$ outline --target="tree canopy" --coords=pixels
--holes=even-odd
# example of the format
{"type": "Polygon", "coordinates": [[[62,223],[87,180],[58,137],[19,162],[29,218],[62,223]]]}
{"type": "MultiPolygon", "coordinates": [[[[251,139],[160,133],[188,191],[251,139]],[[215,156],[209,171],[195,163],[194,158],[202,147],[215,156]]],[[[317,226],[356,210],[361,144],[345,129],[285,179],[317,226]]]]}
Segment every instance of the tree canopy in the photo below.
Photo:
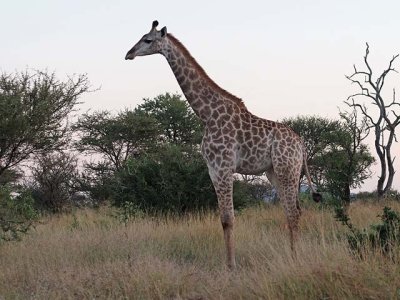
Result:
{"type": "Polygon", "coordinates": [[[15,167],[35,154],[62,148],[68,140],[68,117],[78,102],[80,96],[89,91],[89,82],[86,74],[68,78],[66,81],[61,81],[52,73],[38,71],[32,72],[27,72],[11,74],[4,73],[0,74],[0,175],[8,169],[15,167]]]}

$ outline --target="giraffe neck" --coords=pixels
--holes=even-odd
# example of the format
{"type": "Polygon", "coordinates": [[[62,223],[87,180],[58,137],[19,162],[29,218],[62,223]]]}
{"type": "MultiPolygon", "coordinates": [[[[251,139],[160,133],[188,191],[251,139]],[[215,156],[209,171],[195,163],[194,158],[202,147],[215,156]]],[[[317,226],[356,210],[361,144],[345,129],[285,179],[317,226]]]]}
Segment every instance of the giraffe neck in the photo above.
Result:
{"type": "Polygon", "coordinates": [[[206,123],[217,115],[213,112],[216,110],[227,102],[238,105],[245,108],[243,102],[238,98],[232,95],[220,87],[213,81],[210,78],[203,69],[196,61],[185,47],[174,37],[170,34],[168,34],[166,43],[161,52],[166,58],[184,94],[190,105],[198,117],[205,123],[206,123]]]}

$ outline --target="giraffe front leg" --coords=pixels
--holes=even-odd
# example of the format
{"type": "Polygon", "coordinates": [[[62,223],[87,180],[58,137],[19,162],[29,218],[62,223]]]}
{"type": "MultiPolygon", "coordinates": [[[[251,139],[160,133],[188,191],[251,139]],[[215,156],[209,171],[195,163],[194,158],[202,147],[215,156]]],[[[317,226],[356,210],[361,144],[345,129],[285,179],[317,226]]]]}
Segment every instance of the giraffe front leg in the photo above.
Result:
{"type": "Polygon", "coordinates": [[[226,244],[227,264],[229,269],[234,269],[236,266],[235,256],[234,241],[234,211],[232,195],[233,193],[233,175],[231,171],[217,170],[209,167],[209,171],[211,179],[213,183],[217,196],[221,222],[224,234],[225,246],[226,244]]]}

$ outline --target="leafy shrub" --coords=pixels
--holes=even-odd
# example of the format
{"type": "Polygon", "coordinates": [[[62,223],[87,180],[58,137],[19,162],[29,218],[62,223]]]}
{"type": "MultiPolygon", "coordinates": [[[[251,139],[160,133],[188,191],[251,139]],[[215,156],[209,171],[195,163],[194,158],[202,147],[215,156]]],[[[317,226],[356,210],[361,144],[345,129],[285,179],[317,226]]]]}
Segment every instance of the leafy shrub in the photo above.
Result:
{"type": "Polygon", "coordinates": [[[32,169],[32,173],[33,181],[32,186],[34,198],[37,205],[42,208],[50,210],[54,212],[59,212],[67,206],[71,204],[71,196],[75,191],[76,180],[78,176],[77,167],[77,160],[72,154],[62,152],[61,153],[47,154],[37,158],[37,164],[32,169]]]}
{"type": "Polygon", "coordinates": [[[19,240],[22,234],[26,234],[32,226],[34,221],[38,218],[38,214],[34,207],[34,201],[29,191],[27,190],[22,190],[16,193],[15,197],[12,196],[11,189],[6,186],[0,186],[0,242],[3,241],[19,240]]]}
{"type": "Polygon", "coordinates": [[[382,223],[371,225],[369,230],[361,230],[354,227],[343,207],[337,207],[335,211],[335,218],[340,221],[349,228],[350,232],[346,237],[349,244],[350,249],[362,256],[362,254],[366,247],[376,250],[378,250],[387,255],[391,253],[395,246],[400,245],[400,214],[388,207],[384,207],[382,216],[380,216],[382,223]]]}
{"type": "Polygon", "coordinates": [[[356,199],[357,198],[359,200],[367,200],[376,199],[377,197],[377,192],[376,190],[371,192],[365,191],[364,191],[357,193],[356,199]]]}
{"type": "Polygon", "coordinates": [[[130,202],[134,203],[139,209],[148,212],[165,212],[172,211],[178,213],[212,208],[216,207],[217,203],[215,192],[208,174],[208,171],[203,159],[199,153],[195,151],[191,152],[184,152],[181,147],[174,145],[166,145],[156,153],[142,156],[136,159],[129,159],[120,171],[116,172],[116,174],[113,185],[113,200],[115,205],[120,206],[125,205],[130,202]]]}
{"type": "Polygon", "coordinates": [[[111,198],[113,191],[113,186],[112,188],[114,174],[114,170],[112,166],[108,163],[104,161],[93,163],[86,163],[84,166],[85,169],[81,175],[79,182],[79,190],[84,191],[89,193],[92,200],[92,204],[97,205],[111,198]]]}
{"type": "Polygon", "coordinates": [[[235,180],[233,186],[233,200],[235,209],[239,210],[243,208],[259,204],[263,202],[263,198],[265,190],[264,186],[259,183],[250,183],[245,181],[239,180],[235,180]]]}
{"type": "Polygon", "coordinates": [[[387,196],[385,197],[390,199],[399,201],[400,199],[400,192],[396,190],[392,189],[388,191],[386,195],[387,196]]]}
{"type": "Polygon", "coordinates": [[[118,211],[116,217],[120,222],[125,224],[126,226],[130,220],[144,216],[143,212],[135,203],[131,202],[126,202],[121,204],[118,211]]]}

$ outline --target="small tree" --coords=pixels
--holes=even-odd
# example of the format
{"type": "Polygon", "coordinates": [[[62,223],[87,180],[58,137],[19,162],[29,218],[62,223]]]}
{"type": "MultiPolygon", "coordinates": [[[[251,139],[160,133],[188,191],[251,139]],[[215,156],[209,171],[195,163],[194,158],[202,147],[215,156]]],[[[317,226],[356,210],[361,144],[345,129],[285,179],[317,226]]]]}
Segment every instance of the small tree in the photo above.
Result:
{"type": "Polygon", "coordinates": [[[319,186],[323,186],[323,172],[325,168],[321,156],[323,156],[329,146],[336,138],[338,132],[337,131],[340,126],[339,121],[316,116],[296,116],[298,117],[285,119],[281,122],[288,126],[292,129],[303,139],[307,153],[308,164],[310,169],[310,173],[313,177],[313,182],[319,186]]]}
{"type": "Polygon", "coordinates": [[[377,184],[377,189],[378,197],[382,197],[391,189],[395,172],[393,164],[395,157],[392,157],[391,147],[396,138],[395,131],[400,122],[400,115],[398,111],[400,104],[396,99],[394,88],[391,101],[384,94],[384,85],[388,74],[395,71],[393,65],[399,54],[395,55],[390,61],[388,66],[375,80],[373,71],[368,61],[369,47],[367,42],[364,61],[367,70],[358,70],[354,64],[354,73],[345,77],[358,87],[359,91],[349,96],[345,102],[351,107],[359,110],[365,117],[368,120],[370,128],[373,129],[375,139],[374,146],[381,166],[380,175],[377,184]],[[359,99],[364,99],[366,98],[372,100],[372,107],[376,109],[374,113],[365,104],[359,102],[359,99]]]}
{"type": "Polygon", "coordinates": [[[366,145],[362,143],[368,133],[367,127],[365,118],[359,121],[356,111],[349,113],[341,113],[341,121],[331,120],[318,117],[298,117],[294,119],[284,120],[291,128],[303,138],[305,145],[310,156],[309,163],[311,169],[314,176],[313,181],[318,184],[320,189],[330,192],[332,195],[348,204],[350,200],[350,190],[359,186],[364,180],[370,176],[369,168],[373,161],[366,145]]]}
{"type": "Polygon", "coordinates": [[[105,161],[101,161],[97,162],[89,162],[84,164],[84,169],[79,179],[79,191],[86,191],[90,193],[92,199],[97,203],[110,199],[112,194],[112,188],[113,178],[115,170],[109,162],[105,161]]]}
{"type": "Polygon", "coordinates": [[[155,119],[149,116],[145,116],[130,110],[126,110],[113,117],[109,111],[102,111],[82,115],[72,129],[78,132],[80,139],[74,144],[79,151],[91,154],[99,154],[103,159],[103,166],[107,165],[111,166],[113,170],[118,170],[128,158],[137,155],[142,151],[147,149],[150,145],[154,145],[158,136],[159,130],[155,119]]]}
{"type": "Polygon", "coordinates": [[[48,154],[37,157],[35,166],[32,167],[32,172],[34,193],[34,197],[37,204],[43,208],[48,209],[54,212],[60,212],[67,206],[71,204],[71,196],[76,190],[78,174],[77,169],[77,159],[71,154],[63,152],[48,154]]]}
{"type": "Polygon", "coordinates": [[[86,75],[81,75],[75,78],[71,77],[64,82],[57,79],[54,73],[50,73],[37,71],[32,73],[27,72],[23,73],[9,74],[4,73],[0,75],[0,175],[7,170],[17,166],[22,162],[28,159],[34,154],[43,153],[62,148],[67,140],[67,118],[78,102],[79,97],[89,90],[89,83],[86,75]]]}
{"type": "Polygon", "coordinates": [[[39,216],[34,207],[34,201],[29,191],[27,190],[18,190],[17,194],[13,196],[9,187],[4,185],[0,187],[0,243],[3,241],[19,240],[23,234],[27,233],[39,216]]]}
{"type": "Polygon", "coordinates": [[[202,127],[199,120],[190,107],[187,101],[183,100],[179,94],[172,94],[166,93],[158,96],[153,99],[145,98],[144,103],[139,105],[136,110],[139,113],[145,114],[155,118],[160,126],[162,133],[163,141],[179,145],[196,145],[200,144],[202,136],[202,127]]]}
{"type": "Polygon", "coordinates": [[[368,136],[368,126],[365,118],[359,121],[357,111],[353,110],[352,112],[344,112],[340,114],[341,118],[340,126],[337,130],[335,138],[324,155],[320,157],[321,163],[324,167],[325,188],[332,194],[340,198],[346,206],[350,204],[350,192],[352,188],[360,187],[364,180],[370,177],[371,173],[369,169],[374,160],[367,146],[361,142],[368,136]]]}

